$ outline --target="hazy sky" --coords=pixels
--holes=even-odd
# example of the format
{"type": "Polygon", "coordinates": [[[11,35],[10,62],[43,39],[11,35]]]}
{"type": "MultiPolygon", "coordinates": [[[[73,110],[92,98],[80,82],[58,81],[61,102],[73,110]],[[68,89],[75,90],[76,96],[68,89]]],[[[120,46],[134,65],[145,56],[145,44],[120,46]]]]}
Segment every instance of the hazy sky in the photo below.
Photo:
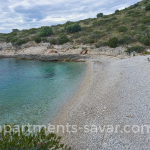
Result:
{"type": "Polygon", "coordinates": [[[122,9],[131,5],[139,1],[140,0],[87,0],[0,0],[0,33],[5,33],[13,31],[11,30],[15,28],[16,28],[20,30],[24,29],[35,28],[43,26],[48,26],[65,23],[67,21],[76,21],[89,18],[93,18],[96,17],[97,13],[103,12],[104,14],[108,14],[112,13],[117,9],[122,9]]]}

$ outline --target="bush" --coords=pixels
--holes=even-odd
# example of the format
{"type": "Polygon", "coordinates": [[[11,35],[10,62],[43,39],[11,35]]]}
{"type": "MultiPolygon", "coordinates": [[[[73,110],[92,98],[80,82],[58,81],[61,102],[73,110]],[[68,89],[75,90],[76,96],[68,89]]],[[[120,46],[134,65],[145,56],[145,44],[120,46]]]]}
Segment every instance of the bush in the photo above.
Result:
{"type": "Polygon", "coordinates": [[[89,42],[89,43],[93,44],[91,43],[94,43],[94,39],[90,39],[89,42]]]}
{"type": "Polygon", "coordinates": [[[93,24],[95,26],[97,26],[104,25],[110,21],[109,19],[105,19],[107,20],[94,21],[93,24]]]}
{"type": "Polygon", "coordinates": [[[121,11],[117,10],[116,9],[115,13],[119,13],[121,11]]]}
{"type": "Polygon", "coordinates": [[[69,42],[70,40],[69,39],[66,35],[62,34],[60,34],[59,39],[58,37],[59,44],[63,44],[69,42]]]}
{"type": "Polygon", "coordinates": [[[15,43],[19,46],[26,43],[25,39],[18,39],[17,43],[15,43]]]}
{"type": "Polygon", "coordinates": [[[120,40],[118,41],[120,45],[127,44],[131,43],[132,42],[132,38],[127,36],[123,37],[122,39],[118,39],[120,40]]]}
{"type": "Polygon", "coordinates": [[[140,21],[145,24],[150,23],[150,17],[146,16],[140,21]]]}
{"type": "Polygon", "coordinates": [[[40,132],[35,133],[31,134],[28,131],[28,127],[25,127],[25,131],[22,131],[21,127],[20,129],[20,133],[15,133],[11,132],[9,133],[10,129],[11,130],[9,126],[6,127],[8,128],[2,130],[0,141],[0,149],[3,150],[43,150],[56,149],[71,150],[65,145],[60,143],[61,137],[57,137],[54,133],[46,134],[44,128],[42,128],[40,132]],[[8,131],[6,134],[6,130],[8,131]]]}
{"type": "Polygon", "coordinates": [[[116,37],[112,37],[114,38],[109,39],[108,44],[109,47],[114,48],[118,46],[118,38],[116,37]]]}
{"type": "Polygon", "coordinates": [[[32,28],[28,30],[28,33],[31,34],[35,34],[36,33],[36,29],[34,28],[32,28]]]}
{"type": "Polygon", "coordinates": [[[150,45],[150,41],[148,37],[142,37],[141,39],[140,37],[140,42],[145,45],[148,46],[150,45]]]}
{"type": "Polygon", "coordinates": [[[127,50],[128,53],[130,53],[134,51],[138,53],[141,53],[145,48],[141,46],[136,46],[132,47],[129,47],[127,50]]]}
{"type": "Polygon", "coordinates": [[[36,43],[40,43],[41,42],[41,38],[38,36],[34,36],[33,38],[36,43]]]}
{"type": "Polygon", "coordinates": [[[17,29],[12,29],[12,32],[19,32],[19,30],[17,29]]]}
{"type": "Polygon", "coordinates": [[[57,45],[57,40],[56,39],[52,39],[51,41],[50,39],[50,43],[55,45],[56,43],[57,45]]]}
{"type": "Polygon", "coordinates": [[[98,17],[96,18],[103,17],[103,13],[98,13],[97,16],[98,17]]]}
{"type": "Polygon", "coordinates": [[[145,38],[143,42],[144,45],[149,46],[150,45],[150,41],[149,38],[145,38]]]}
{"type": "Polygon", "coordinates": [[[149,11],[150,9],[150,4],[145,7],[145,11],[149,11]]]}
{"type": "Polygon", "coordinates": [[[65,24],[65,29],[66,31],[66,27],[69,25],[72,25],[73,23],[74,22],[67,21],[65,24]]]}
{"type": "Polygon", "coordinates": [[[16,43],[18,39],[17,38],[13,38],[11,41],[12,44],[15,44],[16,43]]]}
{"type": "Polygon", "coordinates": [[[69,25],[66,27],[66,31],[69,33],[74,33],[80,31],[81,31],[81,26],[78,24],[71,24],[73,25],[69,25]]]}
{"type": "Polygon", "coordinates": [[[45,27],[41,27],[40,36],[45,37],[43,36],[48,36],[53,34],[52,28],[48,26],[43,26],[45,27]]]}
{"type": "Polygon", "coordinates": [[[128,29],[124,26],[122,26],[118,28],[117,31],[120,32],[126,32],[127,30],[128,29]]]}
{"type": "Polygon", "coordinates": [[[10,32],[12,33],[8,33],[5,39],[5,40],[7,43],[11,41],[14,37],[15,36],[18,34],[15,32],[10,32]]]}

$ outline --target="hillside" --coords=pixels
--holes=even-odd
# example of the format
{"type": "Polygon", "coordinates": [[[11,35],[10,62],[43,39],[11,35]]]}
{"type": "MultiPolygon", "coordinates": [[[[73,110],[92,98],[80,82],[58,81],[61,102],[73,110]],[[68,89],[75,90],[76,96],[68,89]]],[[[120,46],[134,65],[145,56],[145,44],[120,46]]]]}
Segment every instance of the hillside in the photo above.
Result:
{"type": "Polygon", "coordinates": [[[36,41],[37,43],[44,42],[49,42],[52,44],[62,44],[67,42],[71,42],[79,44],[94,44],[96,47],[109,45],[108,41],[111,38],[116,37],[118,38],[117,45],[113,47],[122,45],[126,45],[130,44],[132,46],[138,45],[141,46],[150,46],[150,0],[144,0],[128,7],[122,10],[116,10],[113,14],[107,15],[101,15],[96,18],[91,18],[74,22],[68,22],[64,24],[60,24],[55,26],[47,27],[36,28],[32,28],[28,30],[25,29],[21,31],[17,30],[18,29],[14,30],[10,33],[6,34],[0,34],[0,42],[10,42],[14,45],[21,45],[30,41],[36,41]]]}

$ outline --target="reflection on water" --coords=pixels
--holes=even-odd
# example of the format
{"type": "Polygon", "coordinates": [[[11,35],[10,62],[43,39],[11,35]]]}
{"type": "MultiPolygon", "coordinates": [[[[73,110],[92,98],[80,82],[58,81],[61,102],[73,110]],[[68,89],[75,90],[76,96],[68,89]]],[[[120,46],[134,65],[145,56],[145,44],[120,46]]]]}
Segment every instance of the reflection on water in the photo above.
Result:
{"type": "Polygon", "coordinates": [[[28,60],[8,59],[0,59],[0,118],[0,124],[6,124],[4,123],[14,124],[12,123],[19,124],[27,124],[25,123],[36,124],[45,123],[53,119],[57,114],[61,108],[77,91],[80,85],[80,84],[84,77],[86,72],[86,64],[81,62],[77,63],[73,62],[48,62],[28,60]]]}

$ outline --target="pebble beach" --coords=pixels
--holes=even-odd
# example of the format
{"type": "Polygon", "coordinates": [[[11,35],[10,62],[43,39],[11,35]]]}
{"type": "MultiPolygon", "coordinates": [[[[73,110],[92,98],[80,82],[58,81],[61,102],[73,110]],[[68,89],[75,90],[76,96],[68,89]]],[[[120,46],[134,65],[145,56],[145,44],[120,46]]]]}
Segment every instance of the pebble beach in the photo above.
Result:
{"type": "Polygon", "coordinates": [[[73,125],[77,128],[76,132],[72,132],[58,133],[62,138],[62,142],[68,144],[72,149],[85,150],[105,150],[103,149],[112,150],[116,149],[121,150],[125,149],[129,150],[144,150],[149,149],[150,145],[150,136],[148,132],[150,130],[143,126],[146,125],[150,125],[150,85],[149,87],[150,79],[150,68],[150,63],[147,58],[150,56],[138,56],[124,59],[112,58],[104,56],[99,56],[99,57],[88,60],[88,66],[87,73],[86,77],[83,82],[78,93],[64,106],[55,122],[55,125],[67,125],[65,124],[73,125]]]}

